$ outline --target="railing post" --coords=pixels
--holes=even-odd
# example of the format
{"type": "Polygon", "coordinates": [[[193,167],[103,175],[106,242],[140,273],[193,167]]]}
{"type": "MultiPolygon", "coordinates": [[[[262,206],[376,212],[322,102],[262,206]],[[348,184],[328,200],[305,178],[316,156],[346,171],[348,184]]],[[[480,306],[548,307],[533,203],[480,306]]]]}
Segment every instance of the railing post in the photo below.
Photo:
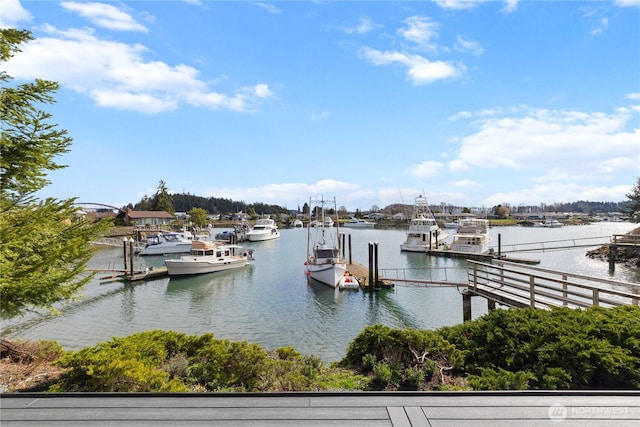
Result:
{"type": "Polygon", "coordinates": [[[593,290],[593,300],[592,302],[593,306],[599,306],[599,289],[595,288],[593,290]]]}
{"type": "Polygon", "coordinates": [[[466,321],[471,320],[472,315],[471,308],[471,293],[468,291],[462,293],[463,303],[463,321],[466,321]]]}
{"type": "Polygon", "coordinates": [[[477,292],[478,278],[478,274],[477,268],[478,270],[478,265],[474,263],[473,266],[473,287],[476,292],[477,292]]]}
{"type": "Polygon", "coordinates": [[[562,291],[563,301],[563,306],[567,306],[568,305],[567,296],[567,280],[568,278],[566,274],[563,274],[562,277],[563,282],[562,285],[563,293],[562,291]]]}
{"type": "Polygon", "coordinates": [[[530,305],[532,308],[536,308],[535,297],[535,277],[534,275],[530,275],[530,305]]]}

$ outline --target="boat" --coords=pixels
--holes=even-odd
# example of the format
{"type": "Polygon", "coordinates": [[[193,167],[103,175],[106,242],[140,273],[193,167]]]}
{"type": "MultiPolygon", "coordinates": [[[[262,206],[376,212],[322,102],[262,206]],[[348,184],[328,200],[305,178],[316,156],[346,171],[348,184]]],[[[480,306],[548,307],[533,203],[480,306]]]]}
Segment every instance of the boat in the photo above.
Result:
{"type": "Polygon", "coordinates": [[[442,232],[428,206],[426,198],[420,195],[415,200],[414,208],[405,241],[400,246],[401,251],[418,252],[426,252],[432,249],[437,249],[445,244],[445,240],[450,236],[442,232]]]}
{"type": "Polygon", "coordinates": [[[342,277],[340,279],[338,283],[338,287],[340,290],[349,289],[359,289],[360,287],[359,281],[358,281],[356,277],[352,276],[350,272],[346,271],[342,277]]]}
{"type": "Polygon", "coordinates": [[[554,228],[558,228],[562,227],[562,223],[555,219],[551,218],[552,219],[547,219],[542,223],[536,223],[535,226],[539,227],[554,228]]]}
{"type": "MultiPolygon", "coordinates": [[[[328,202],[321,200],[316,202],[319,205],[317,209],[310,209],[310,213],[307,243],[307,259],[305,263],[307,276],[316,281],[334,288],[338,287],[340,282],[344,278],[347,271],[347,264],[340,257],[339,232],[339,227],[326,226],[325,204],[328,202]],[[311,213],[315,211],[321,217],[317,219],[316,227],[312,227],[311,213]]],[[[335,207],[335,198],[333,203],[335,207]]],[[[310,207],[312,202],[310,199],[310,207]]]]}
{"type": "Polygon", "coordinates": [[[303,223],[300,219],[296,219],[292,224],[292,227],[295,228],[303,228],[303,223]]]}
{"type": "Polygon", "coordinates": [[[186,275],[193,275],[217,272],[247,266],[254,260],[252,249],[247,249],[237,245],[223,244],[219,242],[211,242],[195,240],[191,242],[191,246],[189,254],[175,259],[169,259],[165,260],[165,265],[169,276],[186,275]]]}
{"type": "Polygon", "coordinates": [[[456,232],[453,236],[453,240],[451,246],[451,251],[474,253],[486,253],[490,251],[489,245],[492,239],[489,228],[489,223],[488,219],[470,218],[460,219],[456,232]]]}
{"type": "Polygon", "coordinates": [[[274,239],[281,237],[277,227],[277,226],[274,220],[269,218],[263,218],[258,220],[254,226],[248,231],[246,233],[247,240],[252,241],[262,241],[274,239]]]}
{"type": "Polygon", "coordinates": [[[343,227],[352,228],[373,228],[375,225],[375,223],[371,222],[361,219],[355,218],[353,218],[346,222],[342,225],[343,227]]]}
{"type": "Polygon", "coordinates": [[[158,233],[153,235],[147,236],[145,247],[137,254],[142,256],[171,254],[182,253],[187,253],[190,251],[193,238],[182,233],[168,232],[166,233],[158,233]]]}
{"type": "Polygon", "coordinates": [[[444,224],[444,228],[449,229],[457,229],[458,227],[458,220],[452,222],[448,222],[444,224]]]}

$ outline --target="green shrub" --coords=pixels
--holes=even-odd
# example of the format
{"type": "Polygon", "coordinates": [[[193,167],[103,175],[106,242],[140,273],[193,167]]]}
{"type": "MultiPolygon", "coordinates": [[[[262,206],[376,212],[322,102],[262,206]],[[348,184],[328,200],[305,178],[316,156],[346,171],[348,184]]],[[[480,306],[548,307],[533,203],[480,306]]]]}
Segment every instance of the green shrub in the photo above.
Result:
{"type": "Polygon", "coordinates": [[[640,306],[621,306],[613,308],[594,307],[582,310],[563,308],[547,310],[522,309],[494,310],[477,320],[452,327],[441,328],[439,332],[465,354],[464,370],[469,374],[477,376],[482,375],[483,369],[500,369],[513,373],[521,371],[531,373],[534,377],[528,382],[530,387],[536,389],[612,389],[636,389],[640,387],[640,306]]]}

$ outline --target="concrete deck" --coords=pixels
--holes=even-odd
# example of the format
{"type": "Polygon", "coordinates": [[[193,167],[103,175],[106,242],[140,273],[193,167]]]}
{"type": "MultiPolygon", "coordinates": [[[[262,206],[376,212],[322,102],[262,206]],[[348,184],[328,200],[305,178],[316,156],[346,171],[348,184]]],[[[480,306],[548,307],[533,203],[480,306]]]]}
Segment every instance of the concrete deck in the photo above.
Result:
{"type": "Polygon", "coordinates": [[[29,393],[0,395],[0,423],[3,427],[16,426],[210,426],[359,426],[368,427],[387,426],[400,427],[437,426],[541,426],[545,425],[576,426],[640,426],[640,391],[633,392],[480,392],[302,393],[153,394],[103,393],[62,394],[29,393]]]}

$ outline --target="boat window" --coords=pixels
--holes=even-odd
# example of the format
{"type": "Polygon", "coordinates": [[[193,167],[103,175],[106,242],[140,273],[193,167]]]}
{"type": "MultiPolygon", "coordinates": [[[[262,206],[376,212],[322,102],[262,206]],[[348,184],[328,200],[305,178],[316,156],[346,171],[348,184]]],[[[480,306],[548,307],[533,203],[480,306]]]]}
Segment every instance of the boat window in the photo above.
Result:
{"type": "Polygon", "coordinates": [[[318,249],[317,252],[317,258],[332,258],[337,257],[337,255],[338,251],[334,249],[318,249]]]}

